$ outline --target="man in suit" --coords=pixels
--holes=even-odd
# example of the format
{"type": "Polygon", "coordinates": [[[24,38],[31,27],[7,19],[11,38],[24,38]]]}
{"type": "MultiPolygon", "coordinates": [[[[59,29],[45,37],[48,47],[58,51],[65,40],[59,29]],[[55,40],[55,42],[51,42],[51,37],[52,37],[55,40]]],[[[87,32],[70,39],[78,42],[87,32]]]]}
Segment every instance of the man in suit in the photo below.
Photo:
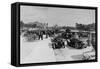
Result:
{"type": "Polygon", "coordinates": [[[39,39],[43,40],[43,32],[41,31],[39,31],[39,39]]]}

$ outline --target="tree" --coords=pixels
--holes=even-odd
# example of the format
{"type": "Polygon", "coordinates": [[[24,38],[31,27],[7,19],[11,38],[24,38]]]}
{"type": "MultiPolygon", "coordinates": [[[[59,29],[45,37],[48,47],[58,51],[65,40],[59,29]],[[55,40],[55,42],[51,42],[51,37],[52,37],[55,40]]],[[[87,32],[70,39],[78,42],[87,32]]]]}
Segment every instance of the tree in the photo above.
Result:
{"type": "Polygon", "coordinates": [[[84,30],[85,26],[82,24],[80,24],[76,23],[76,29],[80,30],[84,30]]]}
{"type": "Polygon", "coordinates": [[[95,30],[95,23],[90,24],[86,25],[84,24],[80,24],[76,23],[76,29],[81,30],[87,31],[94,30],[95,30]]]}

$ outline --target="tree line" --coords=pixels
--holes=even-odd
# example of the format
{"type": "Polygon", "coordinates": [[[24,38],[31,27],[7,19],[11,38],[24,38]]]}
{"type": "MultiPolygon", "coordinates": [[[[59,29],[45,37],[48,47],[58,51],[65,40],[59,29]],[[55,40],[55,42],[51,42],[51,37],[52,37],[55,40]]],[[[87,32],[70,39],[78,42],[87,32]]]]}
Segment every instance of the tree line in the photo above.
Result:
{"type": "Polygon", "coordinates": [[[86,24],[82,24],[76,23],[76,29],[80,30],[89,31],[94,31],[95,29],[95,23],[84,25],[86,24]]]}

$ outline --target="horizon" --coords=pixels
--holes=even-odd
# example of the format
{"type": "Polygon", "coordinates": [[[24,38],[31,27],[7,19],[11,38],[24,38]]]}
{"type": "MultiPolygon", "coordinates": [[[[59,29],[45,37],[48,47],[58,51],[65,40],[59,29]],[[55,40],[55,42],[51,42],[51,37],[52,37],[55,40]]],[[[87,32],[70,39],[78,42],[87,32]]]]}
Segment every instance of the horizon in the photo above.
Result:
{"type": "MultiPolygon", "coordinates": [[[[28,22],[28,23],[25,23],[22,21],[25,24],[34,24],[34,22],[42,23],[42,24],[48,24],[48,23],[43,23],[38,21],[34,21],[34,22],[28,22]]],[[[75,27],[76,25],[75,26],[65,26],[65,27],[75,27]]],[[[83,25],[89,25],[89,24],[83,24],[83,25]]],[[[95,24],[95,23],[90,23],[90,24],[95,24]]],[[[60,26],[61,25],[55,24],[56,25],[60,26]]],[[[81,24],[81,23],[78,23],[78,24],[81,24]]],[[[49,27],[52,27],[52,26],[49,26],[49,27]]],[[[63,24],[62,26],[64,26],[63,24]]],[[[54,25],[53,25],[54,26],[54,25]]]]}

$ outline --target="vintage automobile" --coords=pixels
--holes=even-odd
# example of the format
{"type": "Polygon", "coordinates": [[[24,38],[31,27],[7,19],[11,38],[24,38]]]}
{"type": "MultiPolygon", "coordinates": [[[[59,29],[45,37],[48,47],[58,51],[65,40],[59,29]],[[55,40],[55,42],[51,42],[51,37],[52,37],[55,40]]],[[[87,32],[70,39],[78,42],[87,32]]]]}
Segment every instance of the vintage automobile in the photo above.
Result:
{"type": "Polygon", "coordinates": [[[62,36],[58,36],[56,37],[51,40],[53,48],[57,48],[60,44],[60,47],[59,48],[63,47],[64,49],[65,45],[63,40],[66,40],[68,46],[78,49],[81,49],[85,48],[85,44],[81,41],[79,39],[73,38],[67,38],[67,39],[62,36]]]}
{"type": "Polygon", "coordinates": [[[77,39],[73,38],[68,40],[67,41],[68,46],[78,49],[80,49],[84,48],[85,44],[81,41],[77,39]]]}
{"type": "Polygon", "coordinates": [[[52,48],[55,49],[65,48],[64,41],[63,43],[63,38],[59,37],[54,37],[56,38],[51,39],[52,44],[52,48]]]}
{"type": "Polygon", "coordinates": [[[73,35],[70,31],[69,32],[67,31],[67,32],[63,32],[60,34],[52,39],[51,42],[52,42],[54,48],[55,47],[55,44],[57,46],[61,45],[60,47],[66,46],[63,43],[65,42],[63,40],[66,40],[68,46],[72,47],[77,49],[82,49],[85,48],[85,44],[83,43],[83,41],[80,40],[78,38],[74,38],[73,35]],[[58,42],[61,44],[58,44],[58,42]],[[60,41],[60,42],[59,41],[60,41]],[[62,43],[61,43],[62,42],[62,43]],[[63,45],[62,44],[63,44],[63,45]]]}

